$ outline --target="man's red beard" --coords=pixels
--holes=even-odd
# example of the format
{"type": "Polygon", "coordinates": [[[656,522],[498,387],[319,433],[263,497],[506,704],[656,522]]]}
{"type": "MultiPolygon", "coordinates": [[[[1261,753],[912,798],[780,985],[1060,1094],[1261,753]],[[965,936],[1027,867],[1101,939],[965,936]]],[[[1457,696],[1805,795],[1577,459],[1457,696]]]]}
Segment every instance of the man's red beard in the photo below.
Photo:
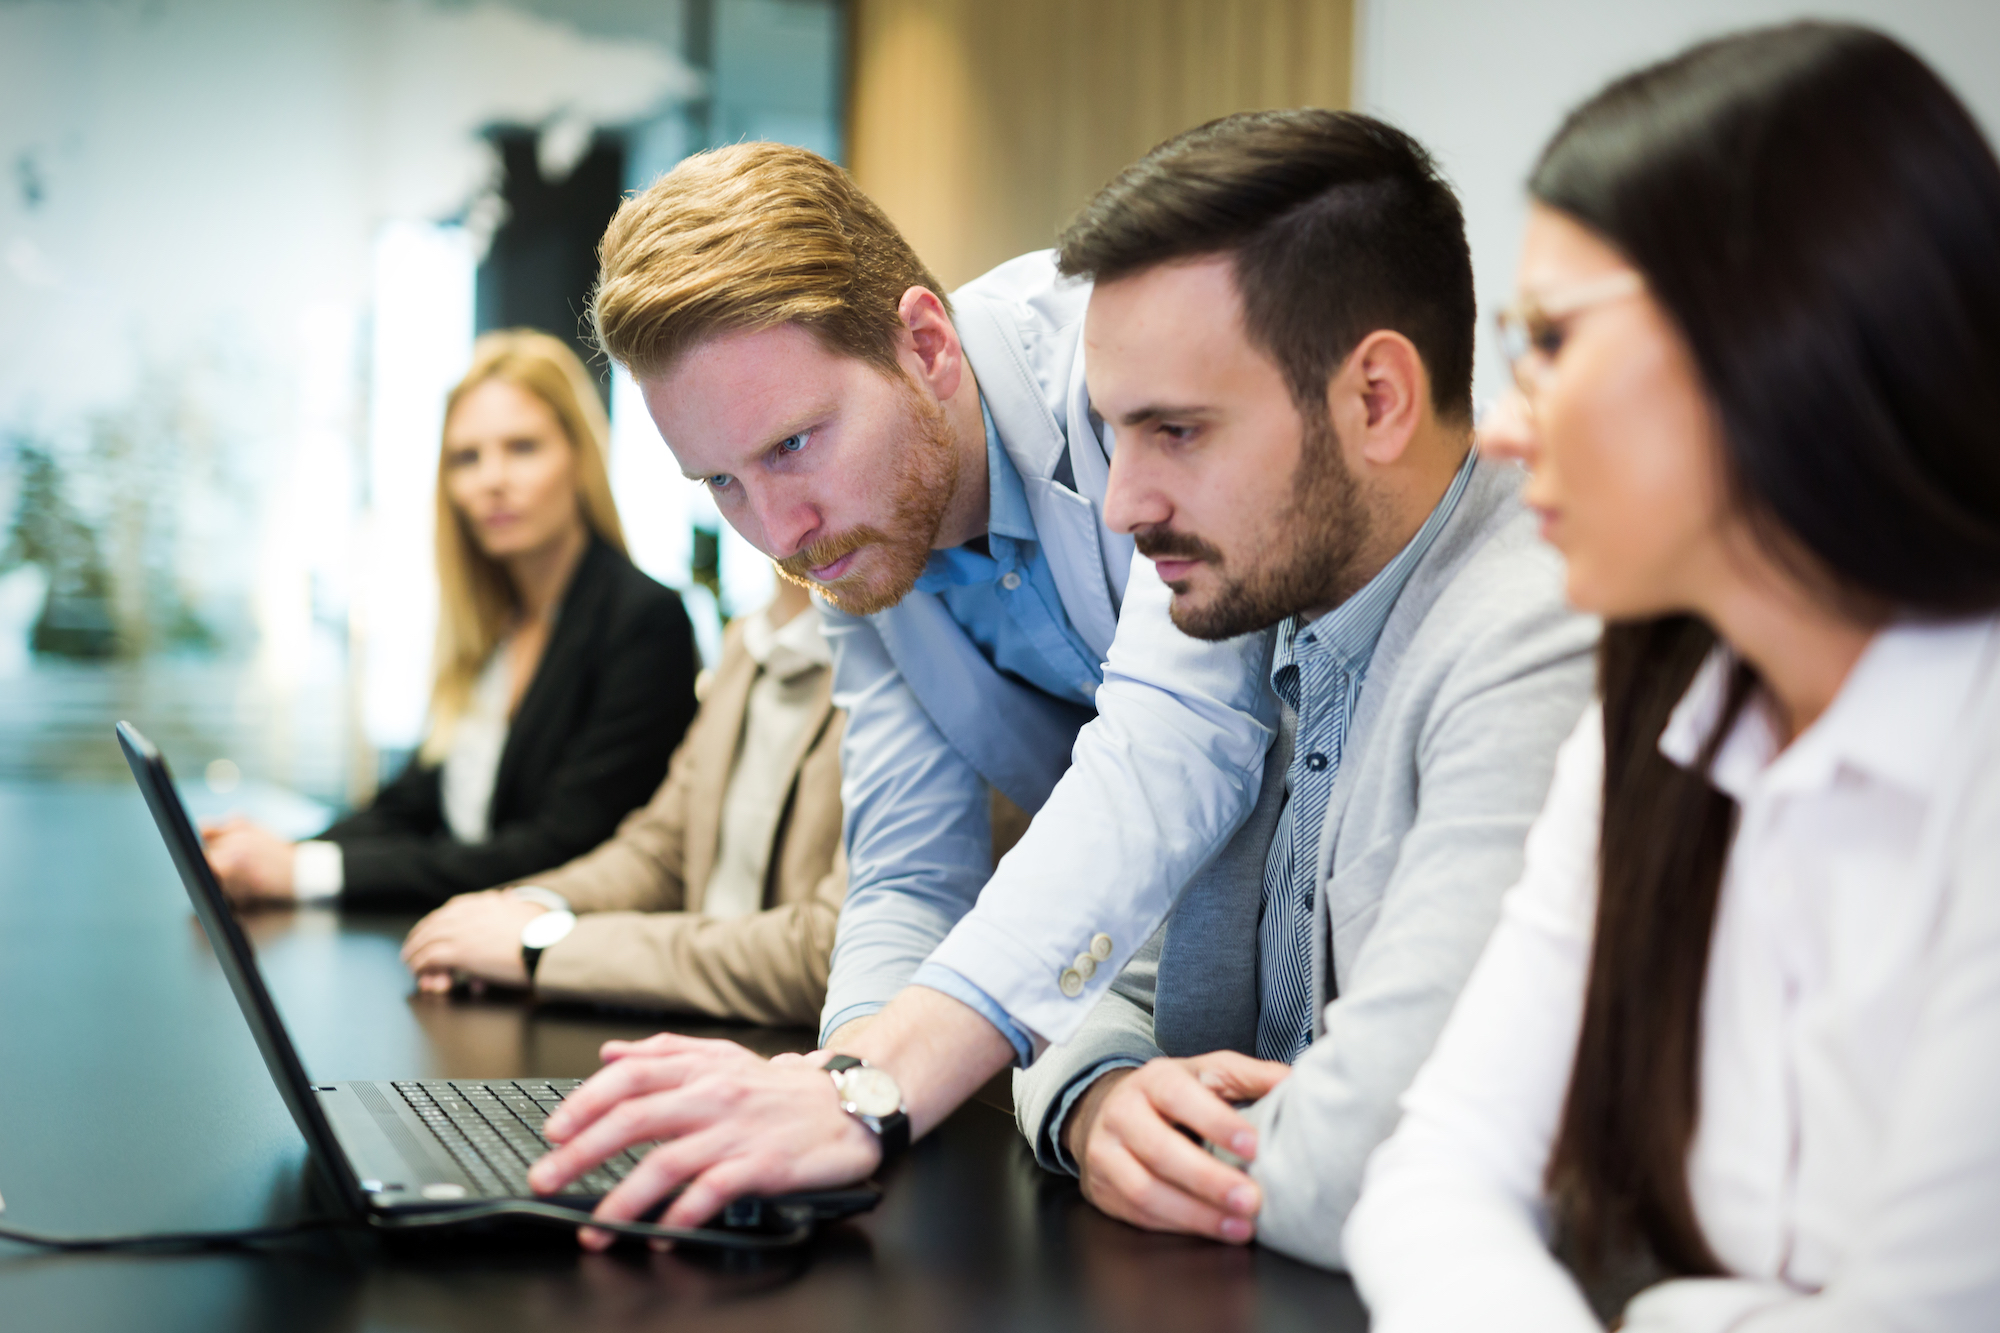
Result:
{"type": "Polygon", "coordinates": [[[948,423],[940,405],[910,386],[907,394],[911,415],[908,436],[888,480],[893,499],[888,526],[864,525],[825,537],[775,564],[783,577],[824,596],[848,614],[867,616],[895,605],[907,595],[925,569],[958,480],[959,462],[948,423]],[[830,565],[849,555],[863,551],[854,568],[828,583],[814,578],[809,571],[830,565]]]}

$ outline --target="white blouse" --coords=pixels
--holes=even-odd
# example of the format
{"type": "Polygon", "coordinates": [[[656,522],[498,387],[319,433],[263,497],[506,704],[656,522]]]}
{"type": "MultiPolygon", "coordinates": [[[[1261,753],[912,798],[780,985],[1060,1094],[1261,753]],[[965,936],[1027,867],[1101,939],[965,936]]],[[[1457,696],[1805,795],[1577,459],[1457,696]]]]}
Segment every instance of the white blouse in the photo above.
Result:
{"type": "MultiPolygon", "coordinates": [[[[1730,1278],[1669,1280],[1642,1293],[1625,1310],[1626,1331],[2000,1329],[2000,689],[1995,686],[2000,620],[1939,625],[1898,625],[1875,637],[1824,716],[1782,751],[1762,706],[1747,706],[1718,751],[1712,777],[1741,807],[1713,930],[1701,1024],[1700,1113],[1687,1167],[1695,1217],[1730,1278]]],[[[1524,873],[1433,1054],[1406,1095],[1404,1121],[1373,1158],[1344,1246],[1378,1332],[1598,1329],[1570,1274],[1548,1253],[1542,1183],[1572,1067],[1590,951],[1603,760],[1602,715],[1593,708],[1563,748],[1546,808],[1528,837],[1524,873]]],[[[1730,659],[1720,650],[1697,676],[1660,739],[1663,754],[1691,764],[1723,703],[1730,659]]]]}
{"type": "Polygon", "coordinates": [[[474,684],[464,711],[455,723],[440,777],[442,807],[446,824],[457,842],[477,845],[489,840],[491,829],[491,805],[498,769],[512,727],[509,710],[514,638],[508,635],[498,643],[474,684]]]}
{"type": "MultiPolygon", "coordinates": [[[[456,723],[440,777],[442,809],[447,826],[458,841],[475,845],[489,840],[491,803],[499,765],[511,728],[509,701],[513,637],[505,636],[490,655],[469,696],[466,710],[456,723]]],[[[293,893],[300,904],[329,903],[338,897],[344,885],[344,857],[339,843],[311,839],[293,845],[293,893]]]]}

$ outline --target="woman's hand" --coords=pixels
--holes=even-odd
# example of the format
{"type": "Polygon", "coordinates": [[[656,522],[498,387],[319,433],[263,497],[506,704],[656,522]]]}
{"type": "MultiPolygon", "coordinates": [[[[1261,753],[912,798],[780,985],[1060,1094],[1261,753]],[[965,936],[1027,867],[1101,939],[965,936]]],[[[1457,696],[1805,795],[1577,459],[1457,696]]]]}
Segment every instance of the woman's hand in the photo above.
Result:
{"type": "Polygon", "coordinates": [[[294,844],[238,815],[203,826],[202,833],[208,861],[226,896],[238,906],[264,902],[291,902],[295,897],[293,878],[294,844]]]}
{"type": "Polygon", "coordinates": [[[522,928],[549,908],[500,889],[457,895],[419,921],[405,940],[401,953],[422,991],[436,993],[450,991],[456,973],[478,981],[525,987],[529,983],[521,948],[522,928]]]}

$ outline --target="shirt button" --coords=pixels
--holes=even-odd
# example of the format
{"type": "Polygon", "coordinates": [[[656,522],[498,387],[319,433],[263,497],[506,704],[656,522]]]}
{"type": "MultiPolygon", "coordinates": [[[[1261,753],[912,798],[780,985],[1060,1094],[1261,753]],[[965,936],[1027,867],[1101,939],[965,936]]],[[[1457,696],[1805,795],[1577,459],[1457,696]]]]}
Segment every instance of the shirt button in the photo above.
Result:
{"type": "Polygon", "coordinates": [[[1067,968],[1059,975],[1059,987],[1063,995],[1070,998],[1075,998],[1080,995],[1084,987],[1084,978],[1075,968],[1067,968]]]}
{"type": "Polygon", "coordinates": [[[1002,587],[1009,591],[1018,590],[1022,581],[1019,573],[1011,571],[1002,576],[1000,582],[1002,587]]]}
{"type": "Polygon", "coordinates": [[[1113,941],[1106,933],[1099,933],[1093,937],[1090,943],[1090,952],[1099,962],[1108,960],[1113,950],[1113,941]]]}
{"type": "Polygon", "coordinates": [[[1322,753],[1314,752],[1307,755],[1306,760],[1307,767],[1315,772],[1324,770],[1328,765],[1328,758],[1322,753]]]}
{"type": "Polygon", "coordinates": [[[1072,962],[1072,969],[1086,980],[1093,976],[1097,966],[1097,959],[1087,952],[1078,954],[1072,962]]]}

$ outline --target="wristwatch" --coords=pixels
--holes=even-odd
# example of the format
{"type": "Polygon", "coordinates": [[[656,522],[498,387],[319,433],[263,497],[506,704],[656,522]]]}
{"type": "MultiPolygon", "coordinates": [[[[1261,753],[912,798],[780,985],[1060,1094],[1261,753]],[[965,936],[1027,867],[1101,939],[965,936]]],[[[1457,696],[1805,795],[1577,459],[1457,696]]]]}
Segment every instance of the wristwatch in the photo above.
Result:
{"type": "Polygon", "coordinates": [[[523,964],[530,982],[534,979],[542,952],[568,935],[576,924],[577,918],[573,912],[565,910],[548,910],[523,925],[520,938],[523,964]]]}
{"type": "Polygon", "coordinates": [[[821,1067],[832,1077],[843,1110],[854,1117],[878,1137],[884,1166],[907,1150],[910,1143],[910,1122],[900,1089],[892,1075],[857,1058],[846,1055],[835,1055],[821,1067]]]}

